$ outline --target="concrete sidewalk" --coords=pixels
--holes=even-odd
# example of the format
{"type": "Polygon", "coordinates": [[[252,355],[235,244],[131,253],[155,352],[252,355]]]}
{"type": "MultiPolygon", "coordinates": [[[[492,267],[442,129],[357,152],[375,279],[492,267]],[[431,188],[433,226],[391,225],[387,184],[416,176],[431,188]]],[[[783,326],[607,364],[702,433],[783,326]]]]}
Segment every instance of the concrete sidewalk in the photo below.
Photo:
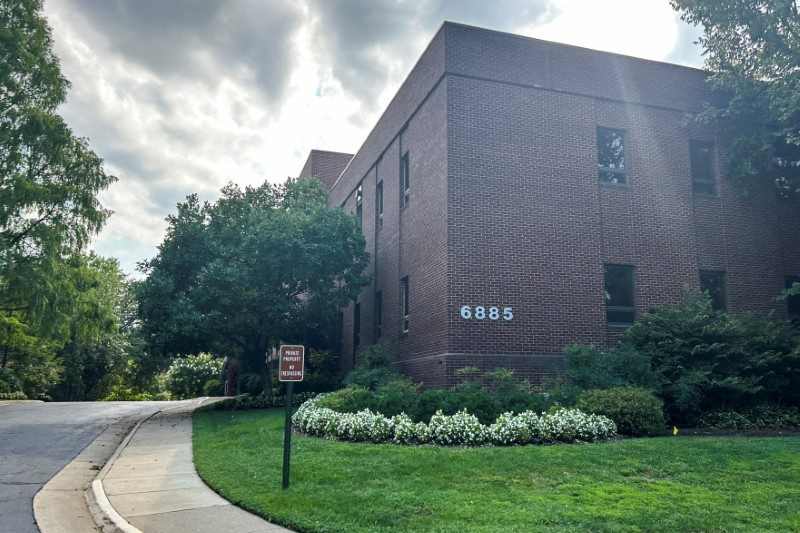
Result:
{"type": "MultiPolygon", "coordinates": [[[[128,533],[178,533],[183,532],[212,533],[232,531],[246,533],[291,531],[272,524],[233,505],[215,493],[202,482],[193,466],[191,412],[201,404],[195,400],[188,404],[161,411],[137,424],[100,471],[86,493],[92,515],[103,531],[122,531],[128,533]]],[[[40,523],[43,532],[48,533],[45,527],[40,523]]]]}

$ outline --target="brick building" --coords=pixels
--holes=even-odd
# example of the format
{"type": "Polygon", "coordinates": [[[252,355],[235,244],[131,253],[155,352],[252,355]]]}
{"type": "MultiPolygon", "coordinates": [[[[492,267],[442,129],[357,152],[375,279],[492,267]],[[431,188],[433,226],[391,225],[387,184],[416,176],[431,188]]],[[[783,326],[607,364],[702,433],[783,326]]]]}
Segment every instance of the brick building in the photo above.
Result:
{"type": "Polygon", "coordinates": [[[735,312],[776,310],[777,317],[786,317],[788,307],[772,300],[788,282],[800,276],[800,211],[795,203],[782,201],[770,187],[755,188],[742,197],[721,174],[721,159],[714,130],[686,120],[712,98],[702,71],[449,23],[443,24],[355,156],[313,151],[302,173],[307,176],[317,173],[330,185],[329,204],[359,214],[371,259],[373,282],[342,315],[341,369],[352,367],[359,350],[381,338],[396,356],[400,368],[429,387],[451,386],[456,369],[466,366],[514,368],[519,376],[536,379],[561,361],[563,346],[576,342],[609,347],[632,320],[653,307],[680,297],[684,285],[711,290],[715,305],[735,312]]]}

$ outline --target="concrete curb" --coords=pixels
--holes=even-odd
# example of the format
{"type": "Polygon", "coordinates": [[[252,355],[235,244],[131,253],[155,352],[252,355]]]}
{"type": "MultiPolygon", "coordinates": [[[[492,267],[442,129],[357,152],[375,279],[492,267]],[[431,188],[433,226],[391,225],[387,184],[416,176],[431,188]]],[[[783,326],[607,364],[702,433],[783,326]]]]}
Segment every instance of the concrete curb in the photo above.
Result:
{"type": "Polygon", "coordinates": [[[34,497],[33,505],[34,517],[39,528],[44,533],[86,532],[89,527],[96,531],[96,523],[86,507],[84,492],[96,476],[101,465],[106,464],[108,460],[118,448],[120,443],[131,431],[146,415],[134,414],[120,420],[107,428],[78,454],[60,471],[41,488],[34,497]]]}
{"type": "Polygon", "coordinates": [[[204,397],[179,405],[159,410],[138,421],[105,464],[89,487],[85,490],[85,498],[90,512],[97,526],[105,533],[144,533],[132,525],[114,509],[107,497],[102,481],[143,423],[162,412],[185,407],[196,402],[195,409],[208,401],[209,397],[204,397]]]}

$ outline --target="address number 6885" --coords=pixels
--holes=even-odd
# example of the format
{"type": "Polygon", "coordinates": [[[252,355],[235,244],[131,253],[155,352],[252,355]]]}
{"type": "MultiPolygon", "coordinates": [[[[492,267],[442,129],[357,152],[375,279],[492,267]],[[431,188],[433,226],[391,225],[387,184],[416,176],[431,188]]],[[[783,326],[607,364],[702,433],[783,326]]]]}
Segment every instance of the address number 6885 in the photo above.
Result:
{"type": "Polygon", "coordinates": [[[503,307],[502,310],[498,307],[473,306],[465,305],[460,308],[460,314],[461,318],[468,320],[472,319],[483,320],[488,318],[490,320],[498,320],[502,317],[503,320],[509,321],[513,319],[513,312],[511,307],[503,307]]]}

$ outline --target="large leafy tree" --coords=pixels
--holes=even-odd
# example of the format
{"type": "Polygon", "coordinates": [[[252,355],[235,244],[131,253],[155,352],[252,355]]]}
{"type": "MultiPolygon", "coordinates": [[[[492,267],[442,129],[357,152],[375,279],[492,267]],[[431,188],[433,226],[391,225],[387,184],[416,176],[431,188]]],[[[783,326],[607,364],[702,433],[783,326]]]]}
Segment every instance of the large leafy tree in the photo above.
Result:
{"type": "Polygon", "coordinates": [[[714,87],[726,93],[725,103],[710,108],[700,115],[701,120],[717,125],[724,138],[726,175],[740,184],[743,191],[756,180],[765,179],[777,185],[781,194],[795,196],[800,186],[800,68],[800,3],[796,0],[670,0],[671,5],[682,14],[683,21],[702,26],[704,31],[699,41],[704,49],[707,67],[712,73],[709,79],[714,87]]]}
{"type": "Polygon", "coordinates": [[[59,62],[52,50],[52,36],[43,16],[41,0],[0,0],[0,343],[3,367],[14,357],[45,360],[67,340],[69,321],[79,298],[80,286],[75,284],[73,258],[80,256],[90,237],[101,228],[110,213],[99,204],[96,195],[116,179],[104,172],[101,159],[89,148],[87,140],[75,136],[56,111],[65,98],[69,83],[61,74],[59,62]]]}
{"type": "Polygon", "coordinates": [[[215,203],[200,203],[196,195],[189,196],[168,219],[168,232],[156,258],[139,266],[148,277],[139,286],[138,294],[144,336],[162,353],[181,354],[212,350],[238,354],[244,367],[260,374],[265,391],[271,391],[271,370],[265,363],[265,353],[279,342],[305,342],[307,331],[324,329],[338,308],[357,296],[369,279],[363,274],[368,261],[364,238],[354,217],[326,206],[326,191],[318,180],[290,180],[280,186],[265,184],[243,190],[233,184],[223,188],[221,198],[215,203]],[[317,322],[308,324],[310,316],[317,322]]]}

